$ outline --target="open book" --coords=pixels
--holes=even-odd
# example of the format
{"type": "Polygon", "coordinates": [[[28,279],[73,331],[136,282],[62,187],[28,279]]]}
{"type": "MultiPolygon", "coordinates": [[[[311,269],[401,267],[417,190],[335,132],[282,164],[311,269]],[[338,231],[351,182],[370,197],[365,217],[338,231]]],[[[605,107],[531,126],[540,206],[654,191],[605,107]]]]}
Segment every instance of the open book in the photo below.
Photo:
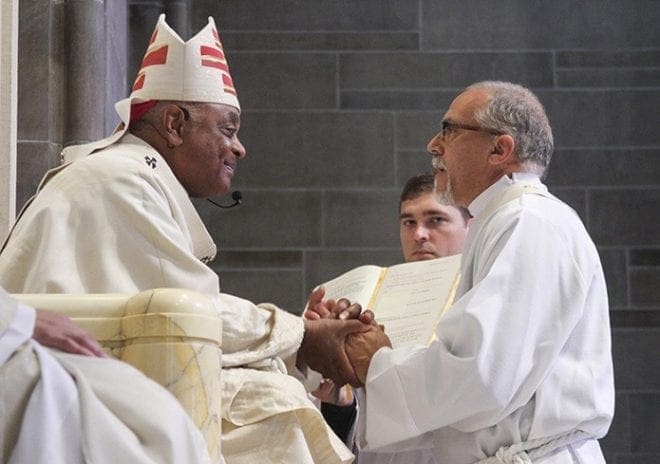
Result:
{"type": "Polygon", "coordinates": [[[338,299],[343,297],[361,304],[364,309],[371,309],[374,313],[377,321],[385,326],[385,330],[395,348],[418,344],[429,345],[434,339],[434,329],[445,311],[451,306],[459,279],[461,254],[442,258],[400,264],[388,267],[369,265],[357,267],[323,284],[326,290],[326,299],[338,299]]]}

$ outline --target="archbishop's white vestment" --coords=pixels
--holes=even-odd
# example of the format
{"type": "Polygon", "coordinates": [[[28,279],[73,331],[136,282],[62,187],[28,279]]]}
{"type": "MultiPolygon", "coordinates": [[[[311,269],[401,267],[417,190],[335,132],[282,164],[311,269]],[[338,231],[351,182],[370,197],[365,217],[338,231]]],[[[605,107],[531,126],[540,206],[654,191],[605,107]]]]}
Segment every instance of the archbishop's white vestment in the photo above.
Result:
{"type": "Polygon", "coordinates": [[[159,153],[139,138],[127,133],[119,142],[63,167],[59,172],[47,174],[39,193],[22,215],[0,257],[0,284],[11,293],[132,293],[159,287],[185,288],[215,297],[223,325],[223,381],[222,396],[223,418],[223,454],[228,463],[257,462],[281,462],[279,456],[298,462],[349,462],[353,456],[326,425],[318,411],[308,399],[302,384],[287,374],[282,359],[296,353],[303,337],[303,323],[301,318],[268,304],[257,306],[248,301],[220,292],[218,277],[205,263],[215,256],[216,248],[187,194],[159,153]]]}

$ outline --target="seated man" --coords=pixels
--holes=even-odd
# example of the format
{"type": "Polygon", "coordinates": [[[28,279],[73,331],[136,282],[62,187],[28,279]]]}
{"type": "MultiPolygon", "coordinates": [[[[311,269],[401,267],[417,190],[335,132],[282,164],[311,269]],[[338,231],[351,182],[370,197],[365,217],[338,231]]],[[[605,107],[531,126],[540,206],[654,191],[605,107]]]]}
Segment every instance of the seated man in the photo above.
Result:
{"type": "Polygon", "coordinates": [[[337,372],[351,369],[342,345],[347,333],[368,327],[358,321],[335,321],[336,325],[304,320],[269,304],[258,305],[220,292],[218,276],[205,264],[215,256],[216,247],[188,197],[205,197],[228,192],[238,163],[247,153],[239,140],[240,108],[214,20],[185,44],[160,16],[129,98],[115,105],[123,123],[110,138],[64,149],[65,165],[46,174],[38,194],[19,219],[0,255],[0,282],[8,291],[19,293],[132,293],[159,287],[186,288],[214,297],[223,325],[223,340],[222,437],[222,451],[227,462],[347,462],[353,457],[332,432],[309,400],[301,382],[287,374],[286,358],[291,368],[296,360],[313,368],[322,349],[330,356],[337,372]]]}
{"type": "Polygon", "coordinates": [[[102,463],[128,462],[135,463],[174,462],[211,463],[203,437],[174,397],[163,388],[127,364],[107,358],[95,340],[71,323],[66,317],[47,312],[41,319],[50,322],[44,327],[35,326],[36,310],[12,300],[0,287],[0,375],[2,420],[0,424],[0,462],[12,464],[64,462],[74,464],[87,462],[102,463]],[[69,354],[46,346],[77,352],[84,351],[90,356],[69,354]]]}
{"type": "MultiPolygon", "coordinates": [[[[399,206],[401,248],[405,261],[410,262],[438,258],[461,253],[467,233],[470,216],[466,208],[439,203],[435,194],[436,175],[430,173],[415,175],[408,180],[401,191],[399,206]]],[[[319,389],[314,394],[324,401],[320,406],[325,418],[338,435],[352,445],[352,429],[356,413],[353,395],[349,386],[341,387],[340,391],[334,388],[332,381],[324,381],[319,389]]],[[[374,453],[366,452],[356,453],[358,463],[398,462],[436,463],[430,450],[396,453],[374,453]]]]}

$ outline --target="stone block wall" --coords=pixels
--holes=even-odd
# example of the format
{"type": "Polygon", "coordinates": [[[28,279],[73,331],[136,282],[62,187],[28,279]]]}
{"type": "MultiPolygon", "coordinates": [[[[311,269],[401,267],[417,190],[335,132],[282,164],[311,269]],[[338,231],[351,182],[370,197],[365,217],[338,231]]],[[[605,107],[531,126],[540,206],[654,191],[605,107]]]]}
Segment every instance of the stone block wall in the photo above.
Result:
{"type": "Polygon", "coordinates": [[[552,191],[576,209],[598,246],[608,281],[612,319],[618,408],[610,434],[602,442],[609,464],[656,463],[660,457],[660,381],[657,358],[660,351],[660,164],[659,98],[660,81],[660,3],[653,0],[553,0],[331,0],[111,0],[20,1],[19,86],[19,198],[25,199],[47,167],[55,165],[62,144],[110,131],[116,121],[108,103],[122,97],[134,75],[159,12],[186,38],[203,27],[211,14],[218,25],[243,108],[241,137],[249,156],[239,164],[234,187],[243,192],[244,205],[223,211],[203,201],[196,202],[221,251],[215,265],[225,291],[258,301],[271,301],[298,313],[312,286],[362,263],[386,265],[399,262],[397,203],[399,189],[410,175],[430,168],[425,146],[451,100],[466,84],[485,79],[513,80],[534,89],[546,106],[555,133],[556,151],[547,181],[552,191]],[[89,73],[105,76],[106,82],[90,93],[97,96],[95,107],[81,105],[85,98],[66,76],[76,67],[76,51],[100,42],[108,46],[93,45],[104,56],[89,73]],[[87,20],[89,40],[65,39],[65,26],[81,15],[103,12],[106,17],[87,20]],[[71,123],[64,111],[77,103],[84,120],[71,123]]]}
{"type": "Polygon", "coordinates": [[[18,111],[17,178],[17,211],[32,196],[44,172],[59,164],[59,155],[64,145],[95,140],[111,133],[119,120],[111,106],[126,93],[127,55],[127,0],[100,1],[96,0],[23,0],[19,5],[18,111]]]}
{"type": "Polygon", "coordinates": [[[216,265],[224,290],[262,301],[273,301],[297,312],[312,286],[356,265],[367,263],[386,265],[402,260],[398,249],[397,194],[406,178],[429,167],[425,146],[451,100],[466,84],[485,79],[511,80],[532,88],[546,106],[554,131],[557,150],[547,180],[552,191],[577,209],[601,252],[610,293],[617,392],[616,419],[608,437],[601,441],[610,463],[655,462],[660,456],[660,379],[657,375],[660,349],[660,79],[660,3],[652,1],[484,1],[422,0],[324,1],[192,0],[189,18],[191,33],[202,27],[210,14],[218,24],[243,108],[241,135],[249,155],[239,166],[234,185],[244,193],[244,205],[228,212],[202,205],[203,213],[222,251],[216,265]]]}

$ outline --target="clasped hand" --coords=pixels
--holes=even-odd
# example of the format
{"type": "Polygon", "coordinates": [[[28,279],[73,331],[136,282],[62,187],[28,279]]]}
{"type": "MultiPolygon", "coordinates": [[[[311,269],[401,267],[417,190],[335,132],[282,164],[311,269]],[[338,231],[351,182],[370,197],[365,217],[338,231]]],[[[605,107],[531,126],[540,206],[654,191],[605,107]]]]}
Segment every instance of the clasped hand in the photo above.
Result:
{"type": "Polygon", "coordinates": [[[323,300],[326,291],[321,287],[312,292],[304,315],[305,321],[305,333],[298,356],[298,360],[330,379],[337,385],[350,384],[356,388],[364,385],[370,361],[375,352],[383,346],[392,346],[382,327],[377,324],[371,311],[362,311],[360,304],[352,303],[345,299],[335,300],[323,300]]]}

